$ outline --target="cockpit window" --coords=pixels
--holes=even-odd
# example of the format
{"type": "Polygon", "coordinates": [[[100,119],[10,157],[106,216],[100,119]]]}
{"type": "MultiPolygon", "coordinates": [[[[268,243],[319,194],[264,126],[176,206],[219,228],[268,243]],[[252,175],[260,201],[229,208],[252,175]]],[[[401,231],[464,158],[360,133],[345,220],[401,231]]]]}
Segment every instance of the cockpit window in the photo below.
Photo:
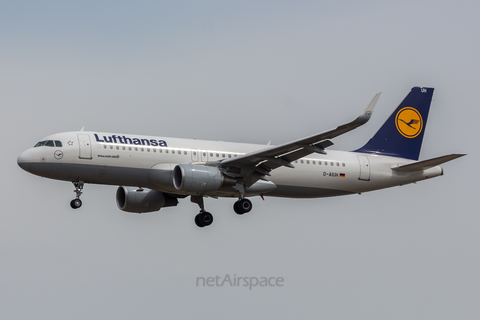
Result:
{"type": "Polygon", "coordinates": [[[57,147],[61,147],[62,145],[60,141],[55,141],[55,142],[52,140],[48,140],[46,141],[41,141],[37,143],[34,147],[48,146],[49,147],[55,147],[55,144],[57,147]]]}
{"type": "Polygon", "coordinates": [[[41,141],[37,143],[34,147],[37,147],[44,146],[47,141],[41,141]]]}

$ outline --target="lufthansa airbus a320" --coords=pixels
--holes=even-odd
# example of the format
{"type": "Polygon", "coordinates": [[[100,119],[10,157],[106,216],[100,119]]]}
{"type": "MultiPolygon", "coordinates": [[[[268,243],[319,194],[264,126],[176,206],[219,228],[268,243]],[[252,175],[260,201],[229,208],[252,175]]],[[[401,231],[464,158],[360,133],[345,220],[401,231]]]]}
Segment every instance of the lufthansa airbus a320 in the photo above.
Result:
{"type": "Polygon", "coordinates": [[[116,200],[119,209],[127,212],[142,213],[157,211],[164,207],[177,206],[179,199],[190,197],[191,201],[199,205],[200,209],[194,220],[197,226],[204,227],[213,224],[213,215],[205,210],[204,197],[228,197],[237,199],[232,208],[239,215],[252,211],[252,202],[247,198],[256,196],[265,197],[314,198],[346,195],[359,193],[412,183],[442,175],[444,170],[438,165],[465,155],[452,154],[422,161],[418,161],[434,88],[414,87],[374,136],[362,147],[351,152],[326,150],[333,145],[331,139],[348,132],[366,123],[370,118],[380,94],[376,95],[360,115],[355,120],[331,130],[277,146],[209,141],[112,133],[79,131],[54,134],[44,138],[20,155],[17,160],[19,166],[26,171],[42,177],[73,182],[76,196],[70,204],[73,209],[79,209],[83,203],[80,199],[85,183],[117,185],[116,200]]]}

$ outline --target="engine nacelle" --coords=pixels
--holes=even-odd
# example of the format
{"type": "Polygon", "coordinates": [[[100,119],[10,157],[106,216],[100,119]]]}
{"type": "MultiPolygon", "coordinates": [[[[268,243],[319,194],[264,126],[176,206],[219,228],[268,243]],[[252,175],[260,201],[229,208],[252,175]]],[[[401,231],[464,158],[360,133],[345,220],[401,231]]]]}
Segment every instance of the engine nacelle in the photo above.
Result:
{"type": "Polygon", "coordinates": [[[218,168],[206,166],[189,164],[179,164],[174,168],[173,177],[173,183],[176,189],[184,192],[201,194],[206,192],[219,190],[223,186],[232,186],[236,184],[236,180],[225,176],[222,173],[218,168]]]}
{"type": "Polygon", "coordinates": [[[135,213],[144,213],[156,211],[163,207],[175,206],[178,204],[178,200],[163,193],[155,190],[147,189],[142,189],[130,187],[124,187],[120,186],[117,190],[116,195],[116,200],[118,208],[123,211],[135,213]]]}

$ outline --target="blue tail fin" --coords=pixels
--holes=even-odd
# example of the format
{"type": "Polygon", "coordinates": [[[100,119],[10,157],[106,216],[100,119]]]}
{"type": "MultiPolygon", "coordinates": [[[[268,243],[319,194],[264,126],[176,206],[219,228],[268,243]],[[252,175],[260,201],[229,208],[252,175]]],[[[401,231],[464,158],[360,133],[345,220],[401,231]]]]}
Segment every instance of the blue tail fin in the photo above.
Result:
{"type": "Polygon", "coordinates": [[[372,153],[418,160],[426,125],[432,97],[434,89],[432,88],[414,87],[375,135],[361,148],[354,152],[372,153]]]}

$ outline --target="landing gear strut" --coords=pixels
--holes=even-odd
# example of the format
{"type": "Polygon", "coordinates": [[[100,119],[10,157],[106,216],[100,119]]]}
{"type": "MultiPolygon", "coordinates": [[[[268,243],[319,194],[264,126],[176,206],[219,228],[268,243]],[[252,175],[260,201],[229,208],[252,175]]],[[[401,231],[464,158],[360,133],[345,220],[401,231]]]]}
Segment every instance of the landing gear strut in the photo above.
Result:
{"type": "Polygon", "coordinates": [[[82,201],[80,200],[80,196],[83,192],[82,191],[84,186],[84,182],[82,181],[73,181],[75,182],[71,182],[74,184],[75,188],[74,192],[76,193],[76,198],[71,201],[70,204],[73,209],[77,209],[81,207],[82,205],[82,201]]]}
{"type": "Polygon", "coordinates": [[[213,215],[205,210],[204,205],[203,196],[191,196],[191,202],[198,204],[200,208],[200,212],[195,216],[195,224],[199,227],[203,227],[211,225],[213,221],[213,215]]]}

